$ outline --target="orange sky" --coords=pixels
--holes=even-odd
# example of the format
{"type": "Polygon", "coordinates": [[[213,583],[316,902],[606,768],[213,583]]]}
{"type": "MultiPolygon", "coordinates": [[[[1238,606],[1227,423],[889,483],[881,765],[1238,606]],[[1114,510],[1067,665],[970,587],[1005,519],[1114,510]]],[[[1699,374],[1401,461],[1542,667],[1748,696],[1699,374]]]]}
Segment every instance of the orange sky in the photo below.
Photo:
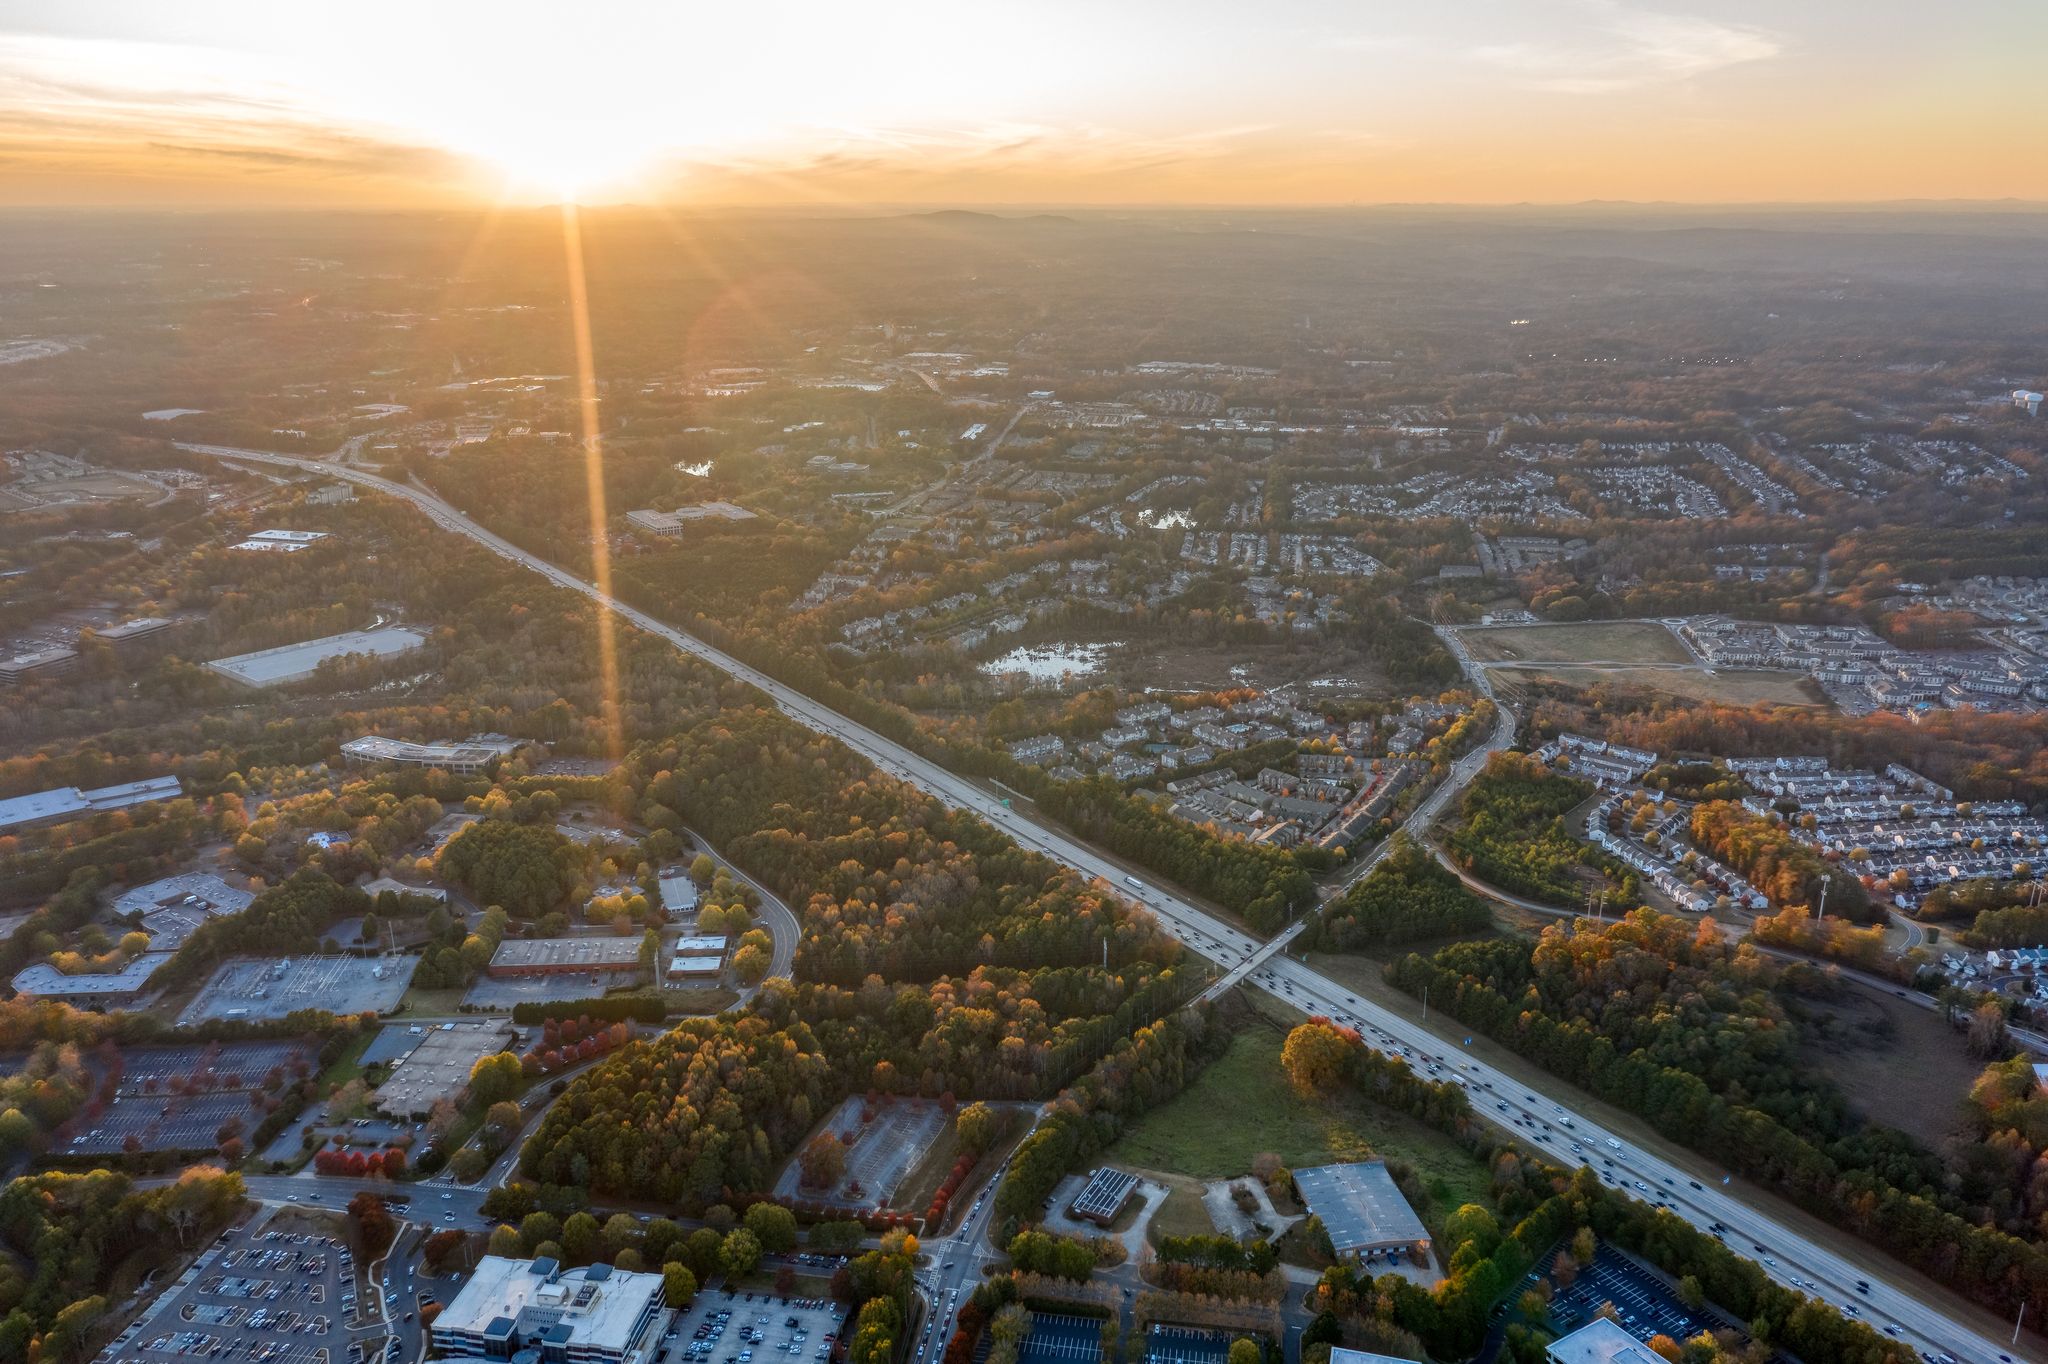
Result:
{"type": "Polygon", "coordinates": [[[768,0],[737,6],[598,0],[576,3],[359,0],[343,7],[222,0],[0,0],[0,204],[213,205],[406,205],[497,200],[668,200],[696,204],[1574,202],[1595,199],[1713,202],[2048,198],[2048,102],[2038,70],[2048,47],[2048,5],[1983,1],[1700,0],[1655,8],[1622,0],[1179,0],[826,3],[768,0]]]}

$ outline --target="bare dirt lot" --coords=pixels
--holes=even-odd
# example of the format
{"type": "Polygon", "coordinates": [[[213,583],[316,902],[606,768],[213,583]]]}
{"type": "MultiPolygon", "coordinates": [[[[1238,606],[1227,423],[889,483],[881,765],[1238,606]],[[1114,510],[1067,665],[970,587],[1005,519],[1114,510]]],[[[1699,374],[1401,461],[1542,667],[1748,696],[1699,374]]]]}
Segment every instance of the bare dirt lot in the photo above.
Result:
{"type": "Polygon", "coordinates": [[[1654,664],[1690,662],[1692,656],[1664,625],[1653,622],[1626,621],[1535,625],[1467,629],[1459,633],[1475,659],[1486,662],[1654,664]]]}
{"type": "Polygon", "coordinates": [[[1828,702],[1808,678],[1793,673],[1685,667],[1621,667],[1554,666],[1526,668],[1496,668],[1491,671],[1497,684],[1512,688],[1517,681],[1546,682],[1582,689],[1602,684],[1624,688],[1656,691],[1685,699],[1741,706],[1760,704],[1823,706],[1828,702]]]}

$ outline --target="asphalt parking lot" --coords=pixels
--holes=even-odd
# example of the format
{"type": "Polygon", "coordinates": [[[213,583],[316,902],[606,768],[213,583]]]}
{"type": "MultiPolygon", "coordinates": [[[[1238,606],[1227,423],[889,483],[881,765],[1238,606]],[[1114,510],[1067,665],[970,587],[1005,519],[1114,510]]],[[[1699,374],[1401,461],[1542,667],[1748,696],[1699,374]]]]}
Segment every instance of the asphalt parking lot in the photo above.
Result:
{"type": "Polygon", "coordinates": [[[1099,1319],[1075,1315],[1031,1312],[1031,1328],[1020,1347],[1019,1364],[1085,1364],[1101,1358],[1101,1323],[1099,1319]]]}
{"type": "Polygon", "coordinates": [[[1234,1337],[1231,1333],[1217,1330],[1155,1324],[1147,1330],[1145,1346],[1145,1364],[1223,1364],[1227,1357],[1229,1344],[1234,1337]]]}
{"type": "MultiPolygon", "coordinates": [[[[1688,1308],[1658,1276],[1603,1244],[1591,1265],[1582,1267],[1570,1287],[1556,1293],[1552,1301],[1552,1320],[1572,1330],[1591,1318],[1602,1304],[1612,1302],[1619,1316],[1619,1324],[1639,1341],[1661,1333],[1679,1341],[1705,1330],[1743,1332],[1743,1325],[1707,1304],[1699,1311],[1688,1308]]],[[[1545,1260],[1540,1272],[1547,1274],[1555,1259],[1545,1260]]]]}
{"type": "Polygon", "coordinates": [[[154,1309],[123,1332],[100,1356],[100,1364],[337,1364],[348,1347],[350,1329],[357,1325],[352,1257],[341,1241],[315,1233],[267,1225],[233,1229],[223,1234],[158,1301],[154,1309]]]}
{"type": "Polygon", "coordinates": [[[133,1048],[123,1052],[121,1073],[113,1100],[92,1125],[77,1133],[64,1148],[67,1154],[90,1155],[129,1150],[211,1151],[219,1146],[222,1125],[238,1121],[244,1133],[256,1126],[262,1116],[250,1098],[275,1089],[312,1060],[310,1049],[299,1043],[253,1042],[133,1048]]]}
{"type": "Polygon", "coordinates": [[[736,1293],[719,1290],[703,1292],[667,1326],[652,1364],[818,1364],[831,1356],[845,1325],[845,1307],[830,1299],[787,1300],[767,1293],[736,1293]]]}

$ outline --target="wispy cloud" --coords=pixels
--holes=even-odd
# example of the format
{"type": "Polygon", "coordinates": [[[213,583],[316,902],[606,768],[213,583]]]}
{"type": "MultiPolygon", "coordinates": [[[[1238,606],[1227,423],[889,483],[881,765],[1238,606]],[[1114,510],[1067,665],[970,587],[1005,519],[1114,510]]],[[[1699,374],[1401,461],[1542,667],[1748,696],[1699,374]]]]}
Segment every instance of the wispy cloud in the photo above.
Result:
{"type": "Polygon", "coordinates": [[[1577,41],[1485,44],[1471,49],[1473,59],[1517,75],[1531,88],[1570,94],[1598,94],[1683,81],[1742,64],[1773,59],[1785,51],[1781,37],[1765,29],[1706,17],[1638,10],[1603,1],[1588,6],[1592,16],[1586,34],[1577,41]]]}

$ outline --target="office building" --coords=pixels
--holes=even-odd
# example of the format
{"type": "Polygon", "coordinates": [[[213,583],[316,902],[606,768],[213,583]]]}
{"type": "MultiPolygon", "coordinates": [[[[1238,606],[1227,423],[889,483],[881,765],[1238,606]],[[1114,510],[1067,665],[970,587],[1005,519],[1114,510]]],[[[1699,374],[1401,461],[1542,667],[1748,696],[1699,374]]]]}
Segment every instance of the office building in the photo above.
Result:
{"type": "Polygon", "coordinates": [[[656,1327],[664,1309],[661,1275],[621,1271],[602,1264],[564,1271],[553,1259],[519,1260],[487,1255],[431,1327],[432,1342],[443,1357],[512,1361],[522,1364],[635,1364],[649,1354],[659,1339],[656,1327]]]}

